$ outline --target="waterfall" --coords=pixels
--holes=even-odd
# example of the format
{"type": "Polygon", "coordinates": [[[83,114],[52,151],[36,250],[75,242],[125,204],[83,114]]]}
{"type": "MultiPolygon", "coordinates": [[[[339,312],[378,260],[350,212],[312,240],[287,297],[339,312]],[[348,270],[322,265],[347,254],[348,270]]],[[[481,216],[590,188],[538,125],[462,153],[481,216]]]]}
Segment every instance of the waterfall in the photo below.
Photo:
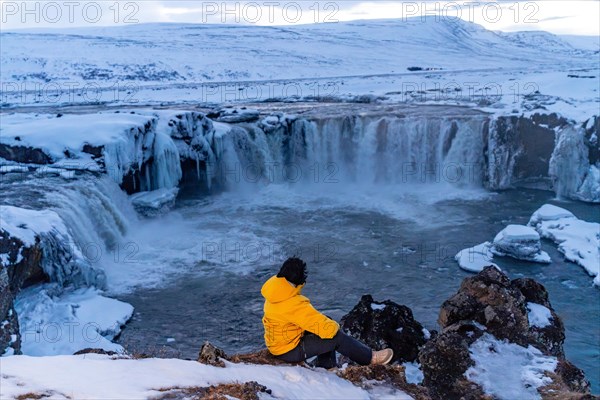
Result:
{"type": "MultiPolygon", "coordinates": [[[[231,174],[238,166],[245,181],[257,174],[266,178],[270,182],[315,183],[331,181],[363,184],[448,183],[460,186],[481,187],[483,182],[486,117],[450,118],[375,116],[341,116],[322,119],[295,119],[267,132],[255,126],[234,126],[228,134],[235,151],[235,166],[227,165],[227,171],[231,174]]],[[[228,188],[235,188],[240,180],[226,179],[228,188]]]]}

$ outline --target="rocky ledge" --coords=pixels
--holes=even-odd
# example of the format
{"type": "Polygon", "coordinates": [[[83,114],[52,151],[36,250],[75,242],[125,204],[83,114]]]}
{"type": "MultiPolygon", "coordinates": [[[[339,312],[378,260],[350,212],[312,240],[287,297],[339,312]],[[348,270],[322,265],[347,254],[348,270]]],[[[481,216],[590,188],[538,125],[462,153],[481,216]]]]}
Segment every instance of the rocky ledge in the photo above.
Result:
{"type": "MultiPolygon", "coordinates": [[[[376,349],[391,347],[395,352],[393,365],[384,366],[358,366],[341,357],[336,374],[369,391],[384,388],[403,392],[416,399],[465,399],[599,399],[590,393],[590,385],[583,372],[566,359],[563,348],[565,336],[563,323],[552,307],[545,287],[531,278],[511,279],[491,265],[478,274],[463,281],[457,293],[442,304],[438,320],[440,332],[430,332],[414,319],[411,309],[388,300],[376,303],[370,295],[364,295],[354,309],[342,318],[342,329],[376,349]],[[417,363],[424,376],[420,382],[407,382],[406,366],[401,362],[417,363]]],[[[198,362],[226,368],[226,362],[280,365],[284,364],[270,355],[267,350],[231,356],[207,342],[201,347],[198,362]]]]}

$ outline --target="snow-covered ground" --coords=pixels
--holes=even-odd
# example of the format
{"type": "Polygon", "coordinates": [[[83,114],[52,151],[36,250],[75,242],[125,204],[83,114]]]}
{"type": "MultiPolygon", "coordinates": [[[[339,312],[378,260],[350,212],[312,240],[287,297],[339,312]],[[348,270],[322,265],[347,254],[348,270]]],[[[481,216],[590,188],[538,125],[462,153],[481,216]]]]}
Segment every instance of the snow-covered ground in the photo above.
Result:
{"type": "Polygon", "coordinates": [[[543,32],[502,33],[490,31],[469,22],[414,18],[403,20],[378,20],[281,27],[174,24],[156,24],[109,28],[89,28],[4,32],[0,34],[3,102],[7,106],[54,106],[62,104],[144,104],[258,102],[270,99],[293,99],[321,97],[384,96],[391,102],[405,101],[472,104],[495,111],[510,112],[514,109],[527,112],[536,107],[544,107],[578,120],[584,120],[597,111],[599,77],[595,42],[582,39],[575,41],[543,32]],[[73,51],[59,51],[66,46],[73,51]]]}
{"type": "MultiPolygon", "coordinates": [[[[271,395],[261,394],[263,399],[275,398],[296,399],[362,399],[379,398],[330,372],[321,369],[313,370],[302,367],[248,365],[227,363],[225,368],[213,367],[196,362],[174,359],[139,359],[113,358],[103,355],[88,354],[77,356],[63,356],[41,357],[17,356],[1,359],[2,375],[0,375],[0,398],[7,399],[30,393],[46,394],[57,399],[139,399],[156,397],[168,393],[164,389],[194,387],[205,387],[221,383],[241,383],[251,381],[256,381],[272,390],[271,395]]],[[[396,392],[394,399],[412,399],[407,394],[396,392]]]]}

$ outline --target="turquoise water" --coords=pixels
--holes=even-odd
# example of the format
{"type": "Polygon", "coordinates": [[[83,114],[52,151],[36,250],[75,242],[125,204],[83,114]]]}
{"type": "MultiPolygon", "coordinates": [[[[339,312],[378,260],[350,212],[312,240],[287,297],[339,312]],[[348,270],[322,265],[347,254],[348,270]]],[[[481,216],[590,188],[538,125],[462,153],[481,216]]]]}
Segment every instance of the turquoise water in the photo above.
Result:
{"type": "MultiPolygon", "coordinates": [[[[293,254],[302,256],[309,265],[309,278],[304,292],[318,309],[338,319],[352,308],[363,294],[370,293],[377,300],[389,299],[411,307],[417,319],[430,330],[438,329],[437,320],[440,305],[457,290],[462,280],[472,274],[459,269],[453,257],[458,251],[491,239],[508,224],[526,224],[534,211],[547,202],[569,209],[582,220],[600,222],[599,208],[584,203],[555,201],[551,192],[528,190],[514,190],[491,194],[480,191],[468,191],[452,194],[435,191],[370,193],[363,188],[323,191],[284,187],[269,187],[259,193],[243,194],[225,194],[208,198],[182,200],[173,214],[157,224],[167,224],[174,215],[182,226],[180,233],[182,243],[195,235],[204,248],[201,258],[197,254],[198,243],[189,252],[185,247],[175,250],[161,249],[160,255],[167,271],[176,275],[154,288],[142,288],[117,297],[134,305],[137,311],[118,341],[133,351],[148,352],[195,358],[204,339],[213,342],[232,354],[262,347],[262,300],[259,288],[267,278],[276,272],[282,260],[293,254]],[[193,253],[196,259],[192,262],[184,257],[193,253]]],[[[546,286],[553,306],[564,322],[566,330],[565,347],[567,358],[583,369],[593,385],[594,392],[600,392],[600,291],[592,286],[592,278],[579,266],[565,261],[552,242],[543,241],[543,247],[552,257],[553,263],[549,265],[522,262],[507,258],[496,258],[497,264],[513,278],[525,276],[534,278],[546,286]]],[[[173,244],[179,239],[171,237],[165,243],[173,244]]],[[[169,229],[169,235],[178,235],[177,230],[169,229]]]]}

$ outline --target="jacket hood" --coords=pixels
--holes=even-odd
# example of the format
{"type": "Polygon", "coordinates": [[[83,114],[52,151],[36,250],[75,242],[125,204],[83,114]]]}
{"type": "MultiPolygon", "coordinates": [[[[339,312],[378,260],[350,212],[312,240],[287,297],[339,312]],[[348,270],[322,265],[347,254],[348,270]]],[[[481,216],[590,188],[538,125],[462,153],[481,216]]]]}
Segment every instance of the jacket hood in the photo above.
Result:
{"type": "Polygon", "coordinates": [[[284,301],[294,296],[299,295],[304,285],[300,285],[295,287],[284,278],[278,277],[275,275],[265,282],[265,283],[262,287],[261,292],[262,296],[268,301],[272,303],[276,303],[284,301]]]}

